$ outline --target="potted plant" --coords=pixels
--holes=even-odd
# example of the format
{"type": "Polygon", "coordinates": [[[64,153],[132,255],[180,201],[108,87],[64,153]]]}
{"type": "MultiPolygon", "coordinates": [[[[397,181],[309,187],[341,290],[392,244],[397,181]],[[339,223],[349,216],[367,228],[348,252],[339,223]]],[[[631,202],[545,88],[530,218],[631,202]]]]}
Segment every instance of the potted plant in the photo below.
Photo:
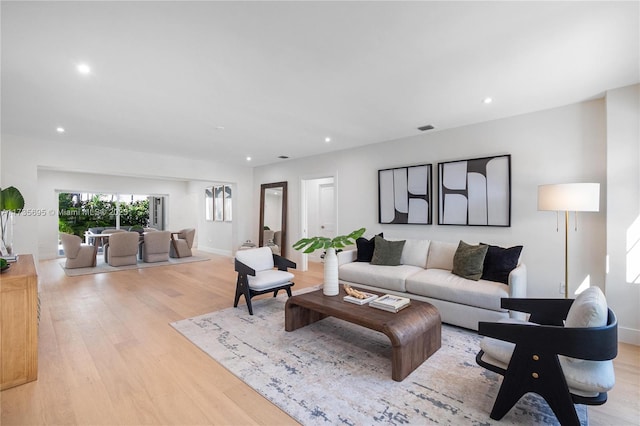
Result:
{"type": "Polygon", "coordinates": [[[300,250],[307,254],[323,248],[326,252],[324,259],[324,275],[323,294],[330,296],[334,296],[339,293],[338,278],[338,265],[336,249],[341,249],[349,245],[355,244],[355,240],[363,235],[366,230],[365,228],[361,228],[346,235],[337,236],[333,239],[326,237],[311,237],[301,239],[294,244],[293,249],[300,250]]]}
{"type": "Polygon", "coordinates": [[[0,250],[4,256],[12,254],[13,249],[12,245],[13,233],[13,213],[19,213],[24,207],[24,198],[18,189],[12,186],[7,188],[0,190],[0,227],[1,241],[0,250]]]}

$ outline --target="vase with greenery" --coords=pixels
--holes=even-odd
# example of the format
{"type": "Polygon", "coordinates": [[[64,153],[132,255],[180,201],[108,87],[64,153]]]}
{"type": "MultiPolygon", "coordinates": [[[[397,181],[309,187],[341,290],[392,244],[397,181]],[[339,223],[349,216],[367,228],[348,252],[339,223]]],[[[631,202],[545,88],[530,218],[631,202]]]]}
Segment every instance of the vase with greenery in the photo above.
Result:
{"type": "Polygon", "coordinates": [[[336,249],[341,249],[349,245],[354,245],[356,240],[362,236],[367,229],[361,228],[346,235],[336,236],[335,238],[321,237],[311,237],[301,239],[294,244],[293,248],[307,254],[319,249],[323,249],[326,251],[324,259],[324,275],[323,294],[330,296],[334,296],[339,293],[338,276],[338,265],[336,249]]]}
{"type": "Polygon", "coordinates": [[[13,186],[0,190],[0,224],[1,244],[0,249],[3,254],[13,254],[13,217],[15,213],[20,213],[24,207],[24,198],[18,189],[13,186]]]}

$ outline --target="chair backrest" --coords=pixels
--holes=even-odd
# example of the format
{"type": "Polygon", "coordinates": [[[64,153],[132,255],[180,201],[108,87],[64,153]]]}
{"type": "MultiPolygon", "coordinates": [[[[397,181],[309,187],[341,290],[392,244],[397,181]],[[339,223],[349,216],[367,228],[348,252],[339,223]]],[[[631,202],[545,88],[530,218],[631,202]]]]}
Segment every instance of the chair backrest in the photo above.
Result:
{"type": "Polygon", "coordinates": [[[120,232],[112,234],[109,238],[109,248],[110,256],[125,256],[135,254],[138,252],[139,235],[137,232],[120,232]]]}
{"type": "Polygon", "coordinates": [[[146,248],[149,252],[156,253],[160,250],[163,252],[166,250],[167,254],[169,252],[171,237],[170,231],[153,231],[149,232],[145,232],[143,235],[143,238],[146,248]]]}
{"type": "Polygon", "coordinates": [[[195,229],[193,228],[186,228],[188,229],[183,229],[179,231],[179,238],[182,239],[186,240],[187,244],[189,248],[192,248],[193,243],[195,235],[195,229]]]}
{"type": "Polygon", "coordinates": [[[272,230],[263,230],[263,244],[266,246],[269,241],[273,241],[275,232],[272,230]]]}
{"type": "Polygon", "coordinates": [[[236,253],[236,259],[246,265],[258,272],[273,269],[274,265],[273,258],[273,251],[268,247],[257,248],[245,250],[241,250],[236,253]]]}
{"type": "Polygon", "coordinates": [[[110,228],[106,228],[100,233],[105,234],[112,234],[126,232],[128,232],[122,229],[110,228]]]}
{"type": "Polygon", "coordinates": [[[75,258],[78,253],[82,243],[82,239],[76,235],[64,233],[60,233],[60,237],[64,252],[67,257],[75,258]]]}

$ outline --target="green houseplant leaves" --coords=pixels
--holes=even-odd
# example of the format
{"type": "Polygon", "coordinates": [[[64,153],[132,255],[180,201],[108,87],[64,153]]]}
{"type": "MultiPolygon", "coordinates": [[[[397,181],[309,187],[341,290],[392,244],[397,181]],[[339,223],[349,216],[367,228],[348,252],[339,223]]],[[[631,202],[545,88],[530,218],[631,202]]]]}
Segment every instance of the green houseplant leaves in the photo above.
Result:
{"type": "Polygon", "coordinates": [[[18,213],[23,209],[25,204],[23,196],[17,188],[12,186],[1,190],[0,193],[0,211],[8,211],[18,213]]]}
{"type": "Polygon", "coordinates": [[[11,214],[20,213],[24,207],[25,202],[23,196],[17,188],[12,186],[1,190],[0,191],[0,236],[1,241],[0,248],[3,254],[7,254],[5,252],[11,253],[12,247],[12,229],[7,227],[11,219],[11,214]],[[10,235],[6,232],[9,231],[10,235]]]}
{"type": "Polygon", "coordinates": [[[296,242],[293,246],[294,249],[299,250],[303,250],[303,253],[311,253],[318,249],[323,249],[325,250],[330,248],[341,249],[349,245],[355,244],[355,240],[363,235],[366,230],[365,228],[361,228],[354,231],[347,235],[337,236],[332,239],[325,237],[316,237],[304,238],[296,242]]]}

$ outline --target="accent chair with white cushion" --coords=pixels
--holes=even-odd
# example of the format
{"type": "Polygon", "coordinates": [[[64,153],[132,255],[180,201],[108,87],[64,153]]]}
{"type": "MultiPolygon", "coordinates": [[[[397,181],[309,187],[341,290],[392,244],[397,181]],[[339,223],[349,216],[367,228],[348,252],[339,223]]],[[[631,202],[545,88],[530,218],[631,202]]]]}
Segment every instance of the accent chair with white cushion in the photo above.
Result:
{"type": "Polygon", "coordinates": [[[181,229],[178,233],[172,233],[171,238],[170,257],[175,258],[180,258],[192,256],[192,251],[191,249],[194,241],[195,235],[195,229],[193,228],[181,229]]]}
{"type": "Polygon", "coordinates": [[[118,266],[133,265],[137,264],[137,259],[140,241],[139,240],[140,235],[136,232],[119,232],[111,235],[107,244],[107,263],[112,266],[118,266]]]}
{"type": "Polygon", "coordinates": [[[491,419],[500,420],[518,401],[527,392],[537,393],[545,399],[562,425],[580,425],[574,404],[599,405],[606,403],[608,391],[616,384],[612,360],[617,356],[617,319],[612,310],[608,308],[604,295],[598,287],[590,287],[574,299],[502,299],[503,307],[532,314],[527,322],[510,318],[496,323],[480,322],[478,333],[484,336],[476,360],[479,365],[504,376],[502,383],[490,415],[491,419]]]}
{"type": "Polygon", "coordinates": [[[71,269],[74,268],[91,267],[96,266],[96,262],[97,246],[82,244],[82,239],[75,235],[64,233],[60,233],[60,237],[66,259],[65,268],[71,269]]]}
{"type": "Polygon", "coordinates": [[[294,284],[292,281],[294,275],[286,270],[289,268],[296,268],[296,264],[285,258],[273,253],[268,246],[259,248],[237,251],[235,261],[235,269],[238,273],[234,307],[237,307],[240,297],[244,295],[250,315],[253,315],[251,300],[254,296],[271,292],[275,298],[279,290],[285,290],[288,296],[291,297],[291,288],[294,284]]]}
{"type": "Polygon", "coordinates": [[[149,263],[154,262],[168,261],[171,242],[171,236],[169,231],[152,231],[143,233],[143,240],[140,246],[140,251],[142,260],[149,263]]]}

